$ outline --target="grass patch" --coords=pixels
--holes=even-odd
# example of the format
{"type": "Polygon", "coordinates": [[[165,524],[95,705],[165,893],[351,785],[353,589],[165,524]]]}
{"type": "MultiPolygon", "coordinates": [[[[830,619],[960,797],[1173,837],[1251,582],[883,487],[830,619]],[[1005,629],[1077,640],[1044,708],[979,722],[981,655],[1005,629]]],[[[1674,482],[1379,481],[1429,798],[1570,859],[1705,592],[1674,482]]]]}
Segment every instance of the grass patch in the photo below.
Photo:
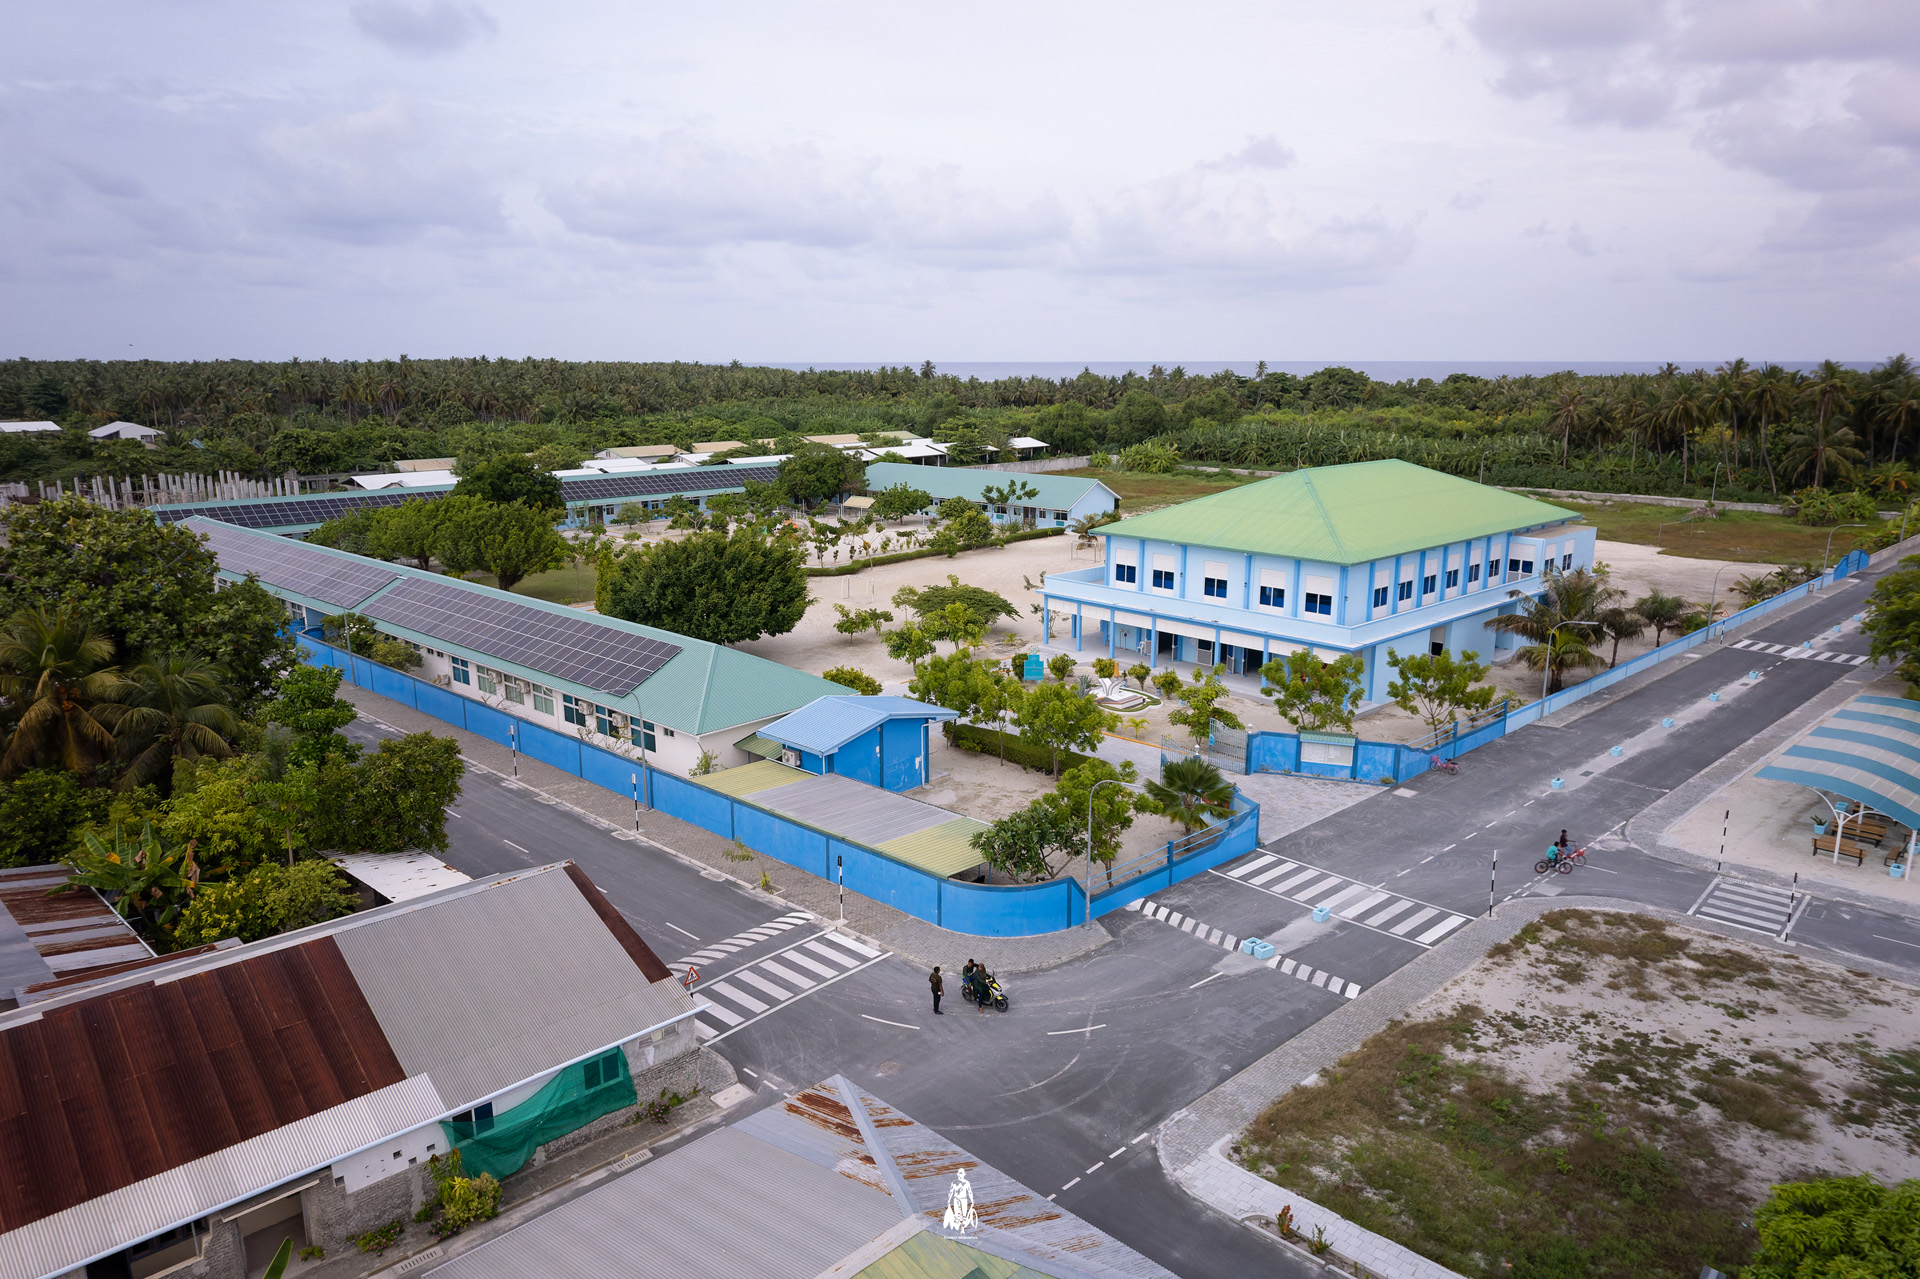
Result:
{"type": "Polygon", "coordinates": [[[1142,473],[1082,468],[1055,473],[1061,475],[1080,476],[1098,479],[1119,496],[1118,510],[1125,515],[1149,509],[1185,501],[1257,481],[1258,477],[1180,470],[1167,474],[1142,473]]]}
{"type": "MultiPolygon", "coordinates": [[[[1681,522],[1685,508],[1639,503],[1585,503],[1547,496],[1543,500],[1580,513],[1603,540],[1661,546],[1663,553],[1682,557],[1763,563],[1822,562],[1830,529],[1803,525],[1789,517],[1759,512],[1729,511],[1715,519],[1681,522]]],[[[1832,556],[1837,558],[1853,547],[1857,535],[1872,530],[1842,529],[1832,532],[1832,556]]]]}
{"type": "MultiPolygon", "coordinates": [[[[517,583],[512,593],[566,605],[594,601],[596,585],[596,568],[591,563],[568,566],[530,576],[517,583]]],[[[469,575],[469,579],[491,586],[497,586],[497,580],[492,574],[477,572],[469,575]]]]}
{"type": "Polygon", "coordinates": [[[1320,1086],[1295,1090],[1258,1117],[1243,1137],[1240,1160],[1251,1169],[1466,1275],[1554,1275],[1577,1279],[1656,1275],[1693,1276],[1704,1263],[1724,1267],[1744,1261],[1754,1245],[1735,1170],[1702,1127],[1676,1123],[1613,1089],[1589,1083],[1544,1096],[1510,1079],[1496,1061],[1467,1057],[1486,1022],[1480,1009],[1468,1008],[1451,1017],[1389,1027],[1323,1075],[1320,1086]]]}

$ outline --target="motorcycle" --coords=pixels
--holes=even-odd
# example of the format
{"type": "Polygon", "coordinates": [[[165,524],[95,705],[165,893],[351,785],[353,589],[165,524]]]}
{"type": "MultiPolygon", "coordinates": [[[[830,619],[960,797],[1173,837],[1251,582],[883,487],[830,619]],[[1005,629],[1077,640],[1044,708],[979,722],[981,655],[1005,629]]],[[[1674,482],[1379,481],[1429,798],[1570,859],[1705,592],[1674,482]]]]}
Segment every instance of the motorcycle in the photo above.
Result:
{"type": "MultiPolygon", "coordinates": [[[[984,978],[988,1005],[1003,1011],[1008,1010],[1008,998],[995,977],[989,973],[984,978]]],[[[965,1001],[971,1003],[977,1002],[973,982],[962,982],[962,996],[965,1001]]]]}

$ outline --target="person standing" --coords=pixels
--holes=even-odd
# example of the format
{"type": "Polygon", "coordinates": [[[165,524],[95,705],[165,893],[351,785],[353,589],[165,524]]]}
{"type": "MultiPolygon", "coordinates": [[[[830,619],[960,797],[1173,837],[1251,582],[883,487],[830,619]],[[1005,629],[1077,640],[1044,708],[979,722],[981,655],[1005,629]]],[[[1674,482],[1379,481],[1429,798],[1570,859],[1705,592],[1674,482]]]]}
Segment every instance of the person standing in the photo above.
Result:
{"type": "Polygon", "coordinates": [[[935,1015],[942,1015],[940,1007],[944,986],[940,966],[935,966],[932,971],[930,981],[933,1004],[933,1011],[935,1015]]]}

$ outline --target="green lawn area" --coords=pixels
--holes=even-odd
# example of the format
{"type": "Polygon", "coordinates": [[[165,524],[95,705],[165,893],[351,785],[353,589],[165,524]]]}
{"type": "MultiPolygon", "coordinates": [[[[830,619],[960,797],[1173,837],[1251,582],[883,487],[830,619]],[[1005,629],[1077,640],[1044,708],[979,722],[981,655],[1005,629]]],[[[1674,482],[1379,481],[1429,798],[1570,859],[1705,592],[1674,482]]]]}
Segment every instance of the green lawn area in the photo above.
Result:
{"type": "Polygon", "coordinates": [[[1127,514],[1186,501],[1254,481],[1254,477],[1182,471],[1170,474],[1155,474],[1080,468],[1055,474],[1097,478],[1120,496],[1119,511],[1127,514]]]}
{"type": "MultiPolygon", "coordinates": [[[[516,584],[513,593],[562,604],[572,604],[592,601],[595,595],[596,573],[592,564],[565,567],[531,576],[516,584]]],[[[497,580],[490,574],[476,571],[469,579],[491,586],[497,586],[497,580]]]]}
{"type": "Polygon", "coordinates": [[[1833,556],[1838,557],[1852,547],[1856,535],[1869,530],[1804,526],[1785,516],[1757,512],[1729,511],[1712,520],[1682,521],[1686,508],[1634,503],[1590,504],[1543,496],[1542,501],[1579,512],[1603,540],[1660,546],[1665,553],[1683,557],[1773,563],[1809,561],[1820,564],[1831,532],[1833,556]]]}

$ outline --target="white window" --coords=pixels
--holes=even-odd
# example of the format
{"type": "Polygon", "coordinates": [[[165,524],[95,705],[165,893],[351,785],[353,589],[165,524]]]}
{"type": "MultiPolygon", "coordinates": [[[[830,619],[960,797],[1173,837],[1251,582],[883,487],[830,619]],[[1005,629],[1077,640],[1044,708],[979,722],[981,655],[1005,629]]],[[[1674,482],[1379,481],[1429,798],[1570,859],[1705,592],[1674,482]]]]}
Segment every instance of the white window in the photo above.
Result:
{"type": "Polygon", "coordinates": [[[536,712],[548,715],[554,715],[554,690],[536,684],[528,686],[532,695],[533,705],[536,712]]]}

